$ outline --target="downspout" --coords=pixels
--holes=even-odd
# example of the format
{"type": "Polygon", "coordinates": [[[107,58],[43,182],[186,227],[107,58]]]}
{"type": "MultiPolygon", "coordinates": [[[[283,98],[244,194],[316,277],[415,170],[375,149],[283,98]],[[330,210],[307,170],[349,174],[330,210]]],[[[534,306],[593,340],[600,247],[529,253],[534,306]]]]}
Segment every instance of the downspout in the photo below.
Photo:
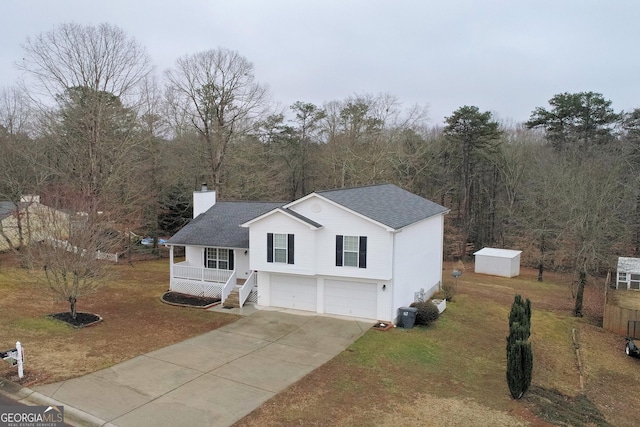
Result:
{"type": "Polygon", "coordinates": [[[395,230],[391,232],[392,238],[392,255],[391,287],[391,298],[390,307],[387,308],[391,310],[391,322],[396,326],[398,322],[397,311],[395,308],[395,303],[396,281],[395,269],[396,261],[395,253],[396,245],[396,239],[397,233],[402,230],[395,230]]]}

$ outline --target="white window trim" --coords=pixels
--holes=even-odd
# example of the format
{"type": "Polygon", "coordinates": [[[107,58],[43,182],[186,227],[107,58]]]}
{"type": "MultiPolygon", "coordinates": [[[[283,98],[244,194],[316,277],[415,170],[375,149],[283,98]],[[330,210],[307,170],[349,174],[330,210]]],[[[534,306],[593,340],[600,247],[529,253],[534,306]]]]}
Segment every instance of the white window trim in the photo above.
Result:
{"type": "Polygon", "coordinates": [[[273,263],[282,263],[286,264],[288,261],[288,235],[284,233],[273,233],[273,263]],[[279,237],[283,240],[284,244],[283,246],[278,246],[277,241],[279,237]],[[283,251],[284,255],[283,260],[279,260],[277,255],[278,253],[282,254],[283,251]]]}
{"type": "Polygon", "coordinates": [[[220,270],[229,270],[230,262],[229,249],[212,247],[206,247],[205,250],[205,267],[220,270]],[[226,259],[220,258],[220,255],[224,252],[222,251],[226,251],[226,259]],[[225,268],[220,268],[220,263],[226,263],[227,267],[225,268]],[[211,261],[215,263],[215,267],[209,267],[209,262],[211,261]],[[213,252],[213,256],[210,256],[211,252],[213,252]]]}
{"type": "Polygon", "coordinates": [[[359,248],[360,236],[353,236],[343,235],[343,266],[348,267],[359,267],[359,254],[360,246],[359,248]],[[351,249],[347,250],[347,245],[346,243],[347,239],[355,239],[355,250],[351,249]],[[353,265],[347,263],[347,254],[355,254],[355,264],[353,265]]]}

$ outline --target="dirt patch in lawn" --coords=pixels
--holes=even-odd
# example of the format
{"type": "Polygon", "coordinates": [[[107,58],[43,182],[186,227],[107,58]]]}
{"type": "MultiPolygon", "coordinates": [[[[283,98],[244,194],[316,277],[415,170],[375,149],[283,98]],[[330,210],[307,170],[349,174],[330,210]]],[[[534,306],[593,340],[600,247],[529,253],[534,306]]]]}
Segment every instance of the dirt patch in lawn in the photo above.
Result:
{"type": "MultiPolygon", "coordinates": [[[[16,340],[22,342],[25,354],[25,370],[32,384],[53,382],[83,375],[217,328],[235,321],[239,316],[233,314],[191,309],[163,304],[160,298],[167,289],[169,277],[169,264],[167,259],[111,266],[118,279],[100,288],[96,293],[78,300],[78,311],[99,314],[103,320],[90,328],[77,329],[47,316],[52,313],[64,312],[70,309],[68,303],[53,300],[45,287],[33,286],[28,272],[0,259],[0,311],[2,318],[0,324],[0,350],[14,348],[16,340]]],[[[0,362],[0,377],[12,377],[17,369],[0,362]]]]}
{"type": "MultiPolygon", "coordinates": [[[[520,425],[539,426],[562,425],[601,425],[632,426],[640,416],[640,410],[631,396],[640,395],[640,384],[635,373],[640,371],[640,360],[627,358],[622,351],[624,339],[604,331],[597,325],[604,305],[602,284],[590,283],[585,291],[585,318],[571,317],[574,302],[572,292],[573,277],[545,272],[545,282],[537,282],[537,270],[522,268],[520,277],[510,279],[474,274],[472,264],[457,281],[458,293],[438,320],[428,327],[418,327],[408,330],[396,328],[383,332],[372,329],[345,351],[238,422],[235,426],[269,426],[292,425],[318,426],[381,425],[520,425]],[[511,399],[505,377],[505,339],[508,333],[508,313],[516,293],[531,299],[533,312],[531,341],[534,353],[533,386],[521,401],[511,399]],[[582,359],[585,388],[581,391],[575,350],[572,339],[573,328],[577,333],[582,359]]],[[[443,272],[445,283],[455,285],[449,273],[459,265],[447,264],[443,272]]]]}

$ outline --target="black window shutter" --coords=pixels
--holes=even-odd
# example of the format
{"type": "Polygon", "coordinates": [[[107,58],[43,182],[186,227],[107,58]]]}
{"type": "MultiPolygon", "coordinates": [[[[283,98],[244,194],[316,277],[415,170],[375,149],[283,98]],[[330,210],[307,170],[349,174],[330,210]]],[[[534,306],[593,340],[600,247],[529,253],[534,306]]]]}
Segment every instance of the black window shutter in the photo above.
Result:
{"type": "Polygon", "coordinates": [[[207,247],[203,248],[204,259],[203,260],[205,269],[206,268],[208,268],[207,257],[207,247]]]}
{"type": "Polygon", "coordinates": [[[267,262],[272,263],[273,261],[273,233],[268,233],[267,236],[267,262]]]}
{"type": "Polygon", "coordinates": [[[360,236],[359,241],[359,268],[366,268],[367,258],[367,237],[365,236],[360,236]]]}
{"type": "Polygon", "coordinates": [[[234,270],[234,251],[233,249],[229,249],[228,251],[229,255],[229,270],[234,270]]]}
{"type": "Polygon", "coordinates": [[[287,258],[287,263],[290,264],[294,264],[294,234],[288,234],[287,251],[288,249],[287,258]]]}
{"type": "Polygon", "coordinates": [[[336,235],[336,266],[343,266],[343,236],[341,235],[336,235]]]}

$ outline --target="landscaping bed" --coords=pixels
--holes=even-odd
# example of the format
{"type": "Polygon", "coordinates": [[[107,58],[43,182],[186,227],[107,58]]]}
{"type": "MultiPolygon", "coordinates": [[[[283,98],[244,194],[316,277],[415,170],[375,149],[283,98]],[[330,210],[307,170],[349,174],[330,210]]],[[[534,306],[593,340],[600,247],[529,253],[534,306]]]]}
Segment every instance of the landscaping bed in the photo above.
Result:
{"type": "Polygon", "coordinates": [[[102,318],[98,315],[90,313],[86,313],[78,312],[74,318],[69,311],[52,314],[49,316],[52,318],[64,322],[76,328],[86,327],[94,325],[102,321],[102,318]]]}
{"type": "Polygon", "coordinates": [[[214,298],[197,296],[180,293],[168,291],[163,294],[161,298],[164,303],[180,306],[200,308],[209,308],[218,304],[221,302],[221,298],[214,298]]]}

